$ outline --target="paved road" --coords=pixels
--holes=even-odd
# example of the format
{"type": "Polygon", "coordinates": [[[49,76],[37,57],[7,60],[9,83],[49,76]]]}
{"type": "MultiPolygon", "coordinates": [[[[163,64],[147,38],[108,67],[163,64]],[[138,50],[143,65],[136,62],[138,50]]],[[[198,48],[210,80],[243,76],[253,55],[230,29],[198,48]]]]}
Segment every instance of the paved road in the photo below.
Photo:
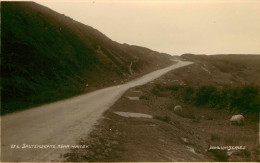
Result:
{"type": "Polygon", "coordinates": [[[102,89],[89,93],[68,99],[44,105],[30,109],[6,115],[1,117],[2,122],[1,127],[2,132],[1,137],[2,156],[1,161],[15,162],[20,161],[24,162],[29,161],[62,161],[61,155],[69,151],[69,148],[58,148],[58,145],[69,145],[69,147],[76,144],[76,142],[85,137],[89,133],[91,128],[99,118],[101,118],[103,112],[111,106],[115,101],[119,99],[126,90],[132,87],[144,84],[155,79],[171,70],[191,64],[191,62],[185,62],[179,61],[178,63],[163,69],[155,71],[122,85],[114,86],[102,89]],[[38,145],[36,146],[26,147],[22,144],[31,145],[38,145]],[[15,148],[11,148],[11,145],[16,145],[15,148]],[[45,148],[40,148],[43,144],[45,148]]]}

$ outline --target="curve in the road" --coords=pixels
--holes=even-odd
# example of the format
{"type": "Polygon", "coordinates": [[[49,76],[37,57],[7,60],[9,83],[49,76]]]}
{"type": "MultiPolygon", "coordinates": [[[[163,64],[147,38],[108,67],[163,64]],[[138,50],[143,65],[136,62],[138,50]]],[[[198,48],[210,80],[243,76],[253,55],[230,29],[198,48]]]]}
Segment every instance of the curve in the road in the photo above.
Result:
{"type": "Polygon", "coordinates": [[[31,161],[53,161],[51,160],[59,161],[62,159],[61,154],[68,152],[68,148],[57,148],[57,145],[74,145],[81,138],[85,137],[89,133],[91,128],[101,116],[103,112],[111,106],[115,101],[119,99],[126,90],[132,87],[145,84],[174,69],[191,64],[191,62],[185,62],[179,61],[179,62],[169,67],[152,72],[139,78],[122,85],[114,86],[102,89],[89,93],[72,98],[44,105],[23,111],[9,114],[1,117],[1,161],[15,162],[20,161],[24,162],[31,161]],[[26,145],[55,145],[56,148],[38,148],[44,146],[34,146],[23,148],[26,145]],[[16,145],[15,148],[11,148],[11,145],[16,145]]]}

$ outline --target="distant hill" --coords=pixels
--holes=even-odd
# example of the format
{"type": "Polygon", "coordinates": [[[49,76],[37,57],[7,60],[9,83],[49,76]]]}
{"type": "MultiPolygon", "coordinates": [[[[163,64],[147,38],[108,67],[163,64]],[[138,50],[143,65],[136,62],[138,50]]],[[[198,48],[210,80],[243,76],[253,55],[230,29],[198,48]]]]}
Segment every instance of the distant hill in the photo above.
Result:
{"type": "Polygon", "coordinates": [[[250,68],[256,70],[256,74],[259,74],[260,72],[260,65],[259,67],[260,59],[260,55],[244,54],[227,54],[207,55],[200,55],[188,54],[184,54],[180,56],[183,59],[198,62],[209,62],[219,69],[220,71],[225,72],[230,72],[236,69],[238,72],[238,70],[242,72],[243,71],[250,68]]]}
{"type": "Polygon", "coordinates": [[[132,78],[140,74],[146,73],[166,66],[172,63],[169,59],[170,55],[153,51],[147,48],[116,43],[97,30],[56,12],[50,9],[32,2],[1,2],[1,28],[2,32],[1,73],[1,78],[2,114],[65,98],[91,90],[119,83],[132,78]]]}

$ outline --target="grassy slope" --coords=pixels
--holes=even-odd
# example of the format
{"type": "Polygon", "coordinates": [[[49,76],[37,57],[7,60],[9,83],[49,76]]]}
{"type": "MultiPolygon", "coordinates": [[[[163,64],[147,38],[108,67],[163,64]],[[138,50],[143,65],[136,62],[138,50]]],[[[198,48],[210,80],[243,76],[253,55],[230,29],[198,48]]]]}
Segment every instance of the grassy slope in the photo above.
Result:
{"type": "MultiPolygon", "coordinates": [[[[248,70],[253,70],[255,71],[255,75],[258,75],[260,72],[260,68],[259,63],[260,59],[260,55],[252,55],[248,54],[236,55],[229,54],[225,55],[209,55],[211,56],[203,55],[197,55],[189,54],[185,54],[180,57],[187,59],[188,60],[189,60],[201,63],[206,62],[208,62],[214,66],[220,71],[224,73],[227,73],[232,72],[230,73],[238,72],[242,72],[248,70]]],[[[257,83],[252,83],[255,84],[257,83]]]]}
{"type": "Polygon", "coordinates": [[[2,114],[10,112],[72,96],[86,91],[86,84],[94,88],[99,88],[110,85],[114,82],[132,77],[129,71],[129,64],[133,61],[132,70],[135,74],[146,73],[149,71],[163,67],[170,64],[168,55],[159,53],[145,48],[116,43],[95,29],[75,21],[70,18],[35,3],[27,2],[1,2],[2,45],[1,60],[1,72],[2,114]]]}
{"type": "MultiPolygon", "coordinates": [[[[246,150],[241,150],[235,151],[230,157],[227,153],[227,150],[213,150],[206,154],[211,153],[216,161],[259,161],[258,155],[259,153],[259,122],[260,100],[260,66],[259,68],[260,59],[260,55],[220,55],[208,56],[184,55],[182,57],[195,62],[194,64],[169,73],[156,81],[151,92],[158,98],[170,98],[173,104],[166,106],[171,112],[174,105],[181,104],[184,108],[184,112],[179,114],[182,125],[186,125],[183,119],[191,119],[193,123],[187,124],[186,131],[191,125],[193,129],[199,128],[203,131],[198,130],[196,134],[205,136],[201,142],[196,142],[197,146],[204,146],[201,144],[205,143],[204,148],[211,145],[215,146],[242,145],[246,146],[246,150]],[[234,114],[242,114],[245,118],[245,124],[241,126],[236,126],[230,125],[229,120],[234,114]],[[163,81],[169,81],[165,84],[162,84],[163,81]]],[[[164,120],[168,117],[172,121],[178,119],[170,114],[165,114],[164,120]]]]}
{"type": "MultiPolygon", "coordinates": [[[[219,55],[217,56],[202,56],[208,59],[197,59],[194,64],[174,70],[151,82],[145,85],[128,90],[114,105],[103,114],[104,118],[100,120],[96,127],[85,139],[77,143],[82,144],[89,144],[89,149],[74,149],[64,157],[69,161],[122,161],[156,161],[166,162],[173,161],[195,161],[199,162],[208,161],[238,161],[242,162],[247,161],[259,161],[259,113],[259,105],[252,110],[245,108],[231,110],[225,104],[220,107],[210,105],[211,99],[206,96],[202,97],[207,103],[197,105],[196,100],[196,92],[203,93],[202,87],[208,87],[213,88],[219,91],[224,88],[229,87],[231,92],[237,88],[242,88],[246,85],[255,88],[259,87],[260,83],[259,72],[259,67],[255,64],[247,64],[251,62],[259,63],[259,56],[252,56],[248,55],[240,56],[227,56],[219,55]],[[115,111],[138,113],[145,113],[153,116],[153,119],[141,118],[127,118],[114,114],[115,111]],[[233,154],[227,155],[232,151],[222,150],[209,150],[209,146],[246,146],[246,150],[232,150],[233,154]],[[241,126],[231,125],[229,120],[233,114],[243,114],[245,118],[245,123],[241,126]],[[183,108],[183,112],[179,113],[174,112],[174,107],[180,104],[183,108]],[[140,100],[130,100],[124,96],[136,97],[140,97],[140,100]],[[239,65],[248,65],[248,67],[239,69],[239,65]],[[187,146],[193,148],[196,153],[190,151],[187,146]],[[236,66],[236,60],[242,61],[236,66]],[[226,67],[225,72],[220,69],[226,67]],[[215,65],[222,64],[221,68],[215,65]],[[235,58],[230,61],[230,57],[235,58]],[[186,138],[186,142],[181,139],[186,138]]],[[[260,104],[259,89],[258,94],[254,99],[256,104],[260,104]]],[[[237,94],[233,97],[240,97],[244,94],[237,94]]],[[[214,94],[207,94],[217,98],[214,94]]],[[[240,99],[242,102],[246,99],[240,99]]],[[[245,103],[245,106],[250,106],[245,103]]]]}
{"type": "Polygon", "coordinates": [[[173,92],[177,98],[179,97],[186,102],[191,103],[197,106],[205,106],[212,108],[235,110],[239,110],[245,112],[259,112],[260,108],[260,69],[259,65],[260,61],[260,56],[254,55],[217,55],[211,56],[199,55],[201,56],[193,55],[184,55],[181,57],[197,62],[191,67],[184,72],[175,74],[182,76],[182,85],[177,82],[166,85],[156,85],[153,89],[153,93],[160,95],[160,91],[168,90],[173,92]],[[197,74],[194,76],[189,76],[192,74],[197,74]]]}

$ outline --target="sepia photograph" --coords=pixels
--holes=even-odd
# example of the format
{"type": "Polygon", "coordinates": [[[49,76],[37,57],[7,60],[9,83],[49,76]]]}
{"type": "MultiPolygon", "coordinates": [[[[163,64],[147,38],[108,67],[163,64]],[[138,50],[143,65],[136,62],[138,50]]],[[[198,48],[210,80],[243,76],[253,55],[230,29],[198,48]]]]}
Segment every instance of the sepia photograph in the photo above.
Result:
{"type": "Polygon", "coordinates": [[[0,1],[1,71],[1,113],[0,117],[1,131],[0,143],[1,149],[0,162],[260,162],[259,128],[260,102],[260,0],[56,0],[14,1],[0,1]]]}

